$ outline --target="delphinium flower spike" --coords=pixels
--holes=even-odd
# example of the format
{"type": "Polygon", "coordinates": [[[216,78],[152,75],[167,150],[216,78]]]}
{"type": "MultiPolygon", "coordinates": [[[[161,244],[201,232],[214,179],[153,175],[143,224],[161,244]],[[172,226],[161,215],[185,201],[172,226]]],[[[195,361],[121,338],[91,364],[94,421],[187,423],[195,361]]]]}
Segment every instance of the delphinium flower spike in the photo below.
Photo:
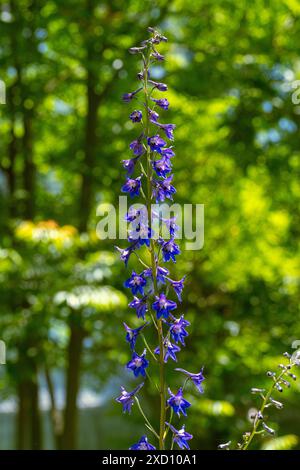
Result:
{"type": "MultiPolygon", "coordinates": [[[[126,267],[132,259],[132,253],[143,268],[132,270],[124,284],[133,296],[128,305],[137,314],[123,322],[131,353],[131,357],[126,366],[133,376],[146,378],[144,388],[148,385],[158,391],[160,417],[158,426],[153,426],[147,417],[137,396],[142,386],[138,385],[131,393],[122,386],[120,396],[115,400],[122,404],[124,411],[130,412],[135,400],[147,428],[158,441],[157,445],[158,449],[165,449],[168,430],[172,432],[172,445],[177,444],[180,449],[189,448],[188,441],[192,438],[183,425],[176,428],[171,424],[174,412],[181,419],[187,415],[187,411],[191,406],[184,396],[184,387],[187,381],[191,380],[202,394],[203,371],[193,374],[181,369],[177,369],[186,376],[182,387],[176,388],[176,393],[167,387],[165,369],[172,361],[176,361],[188,335],[187,329],[190,324],[181,311],[176,316],[175,311],[182,300],[182,293],[186,276],[175,280],[163,263],[173,264],[180,253],[179,247],[175,240],[179,228],[175,217],[163,218],[159,210],[151,208],[153,204],[173,199],[176,192],[174,185],[173,164],[171,160],[176,155],[173,147],[175,124],[161,122],[160,112],[165,113],[170,107],[169,99],[159,94],[168,90],[167,84],[152,80],[150,67],[154,62],[166,60],[156,48],[162,42],[166,42],[167,38],[153,28],[149,28],[150,37],[139,46],[130,48],[130,53],[141,58],[142,67],[137,76],[140,85],[134,91],[123,95],[123,102],[133,104],[128,116],[138,133],[129,145],[130,156],[122,161],[126,178],[120,190],[132,198],[141,198],[144,205],[137,209],[136,205],[129,207],[125,219],[128,224],[128,246],[124,248],[116,247],[126,267]],[[158,346],[146,338],[147,330],[152,326],[157,336],[158,346]],[[163,235],[152,221],[156,220],[167,229],[168,236],[163,235]],[[158,385],[151,376],[152,367],[157,367],[155,376],[160,378],[158,385]],[[142,353],[139,345],[141,335],[146,348],[142,353]],[[135,321],[141,321],[140,325],[135,325],[135,321]]],[[[130,447],[131,450],[150,450],[155,448],[148,440],[147,436],[143,435],[138,442],[130,447]]]]}

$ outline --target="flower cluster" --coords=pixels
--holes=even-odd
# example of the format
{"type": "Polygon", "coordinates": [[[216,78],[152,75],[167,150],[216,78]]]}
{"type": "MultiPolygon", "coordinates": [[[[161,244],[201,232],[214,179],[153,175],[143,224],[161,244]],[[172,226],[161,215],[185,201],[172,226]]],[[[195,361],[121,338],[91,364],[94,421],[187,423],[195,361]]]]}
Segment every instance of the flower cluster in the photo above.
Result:
{"type": "MultiPolygon", "coordinates": [[[[165,383],[165,363],[172,361],[177,362],[177,355],[185,344],[190,323],[182,315],[176,317],[174,312],[182,300],[181,296],[184,287],[185,277],[176,281],[170,277],[170,270],[161,264],[169,262],[174,263],[181,250],[175,240],[177,228],[175,217],[166,219],[152,209],[152,202],[157,203],[172,199],[176,191],[173,184],[172,159],[175,155],[173,144],[175,124],[160,122],[159,110],[166,111],[170,108],[168,98],[154,95],[159,92],[166,92],[168,88],[166,84],[152,80],[150,67],[155,61],[164,61],[164,56],[157,51],[157,45],[168,40],[153,28],[149,28],[150,38],[142,42],[139,47],[132,47],[129,52],[141,56],[142,68],[137,77],[141,85],[136,90],[123,95],[123,101],[127,103],[136,102],[135,108],[129,113],[129,118],[138,129],[137,136],[128,146],[133,156],[121,162],[126,172],[126,179],[121,190],[132,198],[141,197],[145,203],[139,208],[131,206],[125,217],[129,225],[128,236],[129,245],[125,248],[116,247],[120,254],[120,258],[127,265],[133,252],[142,265],[141,272],[132,271],[124,285],[130,290],[133,297],[128,306],[135,310],[137,318],[145,322],[135,329],[125,323],[126,340],[129,344],[132,356],[126,367],[137,379],[140,375],[145,380],[149,375],[150,358],[159,368],[160,382],[157,386],[160,398],[160,419],[159,430],[155,430],[146,417],[137,396],[144,383],[140,384],[130,393],[121,386],[121,395],[115,400],[123,406],[123,412],[130,412],[135,400],[146,422],[146,426],[158,440],[159,449],[165,449],[165,440],[169,430],[172,434],[172,447],[175,442],[181,449],[189,447],[188,441],[193,438],[183,427],[176,429],[171,422],[174,412],[178,417],[185,416],[191,405],[184,397],[184,388],[188,381],[194,383],[199,392],[203,394],[202,383],[204,379],[202,369],[197,373],[191,373],[183,369],[175,369],[184,374],[186,378],[183,386],[174,393],[165,383]],[[151,325],[155,327],[158,339],[158,346],[151,348],[147,342],[143,332],[151,325]],[[162,238],[161,233],[154,233],[152,226],[155,218],[159,218],[160,222],[166,227],[170,237],[162,238]],[[138,342],[141,335],[146,348],[142,350],[138,342]],[[138,250],[147,250],[148,254],[140,254],[138,250]],[[149,314],[149,321],[144,321],[149,314]],[[148,265],[145,259],[149,259],[148,265]]],[[[145,435],[131,449],[136,450],[151,449],[155,448],[145,435]]]]}
{"type": "MultiPolygon", "coordinates": [[[[255,437],[255,436],[263,434],[275,435],[275,430],[267,424],[267,409],[271,407],[281,410],[284,406],[282,402],[273,398],[274,391],[275,392],[283,393],[284,388],[290,388],[290,380],[296,381],[297,377],[292,371],[293,367],[300,366],[300,349],[292,355],[286,352],[282,355],[289,360],[287,364],[280,363],[278,366],[279,371],[277,373],[272,371],[267,371],[266,375],[271,381],[271,385],[267,388],[269,389],[252,387],[251,393],[258,396],[261,400],[261,404],[259,408],[252,411],[249,417],[252,422],[252,430],[243,434],[241,442],[237,444],[238,450],[247,450],[255,437]]],[[[230,449],[231,441],[218,446],[220,450],[226,450],[230,449]]]]}

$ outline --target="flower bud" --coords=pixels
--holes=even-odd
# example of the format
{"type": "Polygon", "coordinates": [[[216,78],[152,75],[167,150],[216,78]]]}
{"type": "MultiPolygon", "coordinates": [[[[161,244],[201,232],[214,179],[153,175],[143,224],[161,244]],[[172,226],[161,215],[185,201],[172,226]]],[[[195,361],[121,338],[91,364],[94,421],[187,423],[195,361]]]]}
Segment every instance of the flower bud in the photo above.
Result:
{"type": "Polygon", "coordinates": [[[280,387],[279,383],[276,383],[275,386],[277,390],[281,393],[283,392],[283,390],[281,386],[280,387]]]}
{"type": "Polygon", "coordinates": [[[278,409],[282,409],[284,405],[280,402],[276,400],[275,400],[271,397],[270,396],[269,401],[278,409]]]}
{"type": "Polygon", "coordinates": [[[290,382],[287,381],[283,379],[281,379],[280,383],[284,384],[287,388],[290,388],[290,382]]]}
{"type": "Polygon", "coordinates": [[[269,377],[275,377],[276,376],[275,372],[269,371],[267,371],[266,375],[269,377]]]}
{"type": "Polygon", "coordinates": [[[262,422],[262,425],[265,431],[272,435],[276,434],[275,433],[275,430],[274,430],[267,425],[266,424],[265,422],[262,422]]]}
{"type": "Polygon", "coordinates": [[[283,355],[283,356],[287,358],[291,358],[291,356],[288,352],[284,352],[283,355]]]}
{"type": "Polygon", "coordinates": [[[218,449],[223,450],[228,450],[230,445],[231,445],[231,441],[229,441],[226,443],[218,445],[218,449]]]}
{"type": "Polygon", "coordinates": [[[257,388],[251,388],[251,393],[254,394],[260,394],[265,392],[265,389],[257,388]]]}
{"type": "Polygon", "coordinates": [[[295,382],[297,380],[297,376],[295,374],[289,373],[288,374],[295,382]]]}

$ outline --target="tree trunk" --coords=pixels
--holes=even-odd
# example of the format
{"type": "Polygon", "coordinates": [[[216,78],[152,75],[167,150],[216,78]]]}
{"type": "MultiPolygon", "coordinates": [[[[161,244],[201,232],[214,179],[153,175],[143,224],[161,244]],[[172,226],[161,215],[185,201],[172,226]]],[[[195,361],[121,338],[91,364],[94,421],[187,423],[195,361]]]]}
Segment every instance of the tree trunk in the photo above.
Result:
{"type": "Polygon", "coordinates": [[[71,450],[76,448],[78,420],[77,403],[77,399],[79,390],[80,370],[82,350],[83,345],[84,331],[77,321],[76,322],[72,322],[70,330],[70,338],[68,350],[68,362],[67,377],[66,402],[64,420],[64,430],[62,442],[63,444],[63,449],[71,450]]]}

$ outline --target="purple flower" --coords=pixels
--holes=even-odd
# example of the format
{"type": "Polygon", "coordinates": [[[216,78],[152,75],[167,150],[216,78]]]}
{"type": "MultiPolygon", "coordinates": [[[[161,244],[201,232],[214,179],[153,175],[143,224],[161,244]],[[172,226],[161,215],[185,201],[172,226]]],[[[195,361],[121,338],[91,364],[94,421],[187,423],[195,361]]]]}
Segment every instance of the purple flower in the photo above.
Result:
{"type": "Polygon", "coordinates": [[[166,225],[170,232],[171,237],[173,237],[174,236],[176,231],[179,230],[179,227],[176,223],[176,217],[172,217],[169,219],[163,219],[166,225]]]}
{"type": "Polygon", "coordinates": [[[145,370],[148,366],[149,365],[149,361],[145,359],[146,351],[145,349],[141,356],[134,352],[132,358],[127,364],[127,368],[133,371],[135,377],[138,377],[138,375],[146,376],[146,374],[145,370]]]}
{"type": "Polygon", "coordinates": [[[155,197],[157,202],[161,201],[162,202],[167,198],[171,200],[173,200],[172,196],[175,192],[176,194],[176,190],[171,184],[171,182],[173,178],[173,174],[163,180],[159,180],[153,179],[153,194],[155,197]]]}
{"type": "Polygon", "coordinates": [[[166,158],[171,158],[175,156],[175,154],[173,150],[171,149],[173,148],[165,148],[161,149],[161,154],[166,158]]]}
{"type": "Polygon", "coordinates": [[[164,61],[164,59],[165,59],[163,55],[156,51],[155,51],[151,54],[151,58],[152,57],[157,60],[160,61],[164,61]]]}
{"type": "Polygon", "coordinates": [[[184,286],[184,282],[186,277],[185,275],[181,280],[177,281],[176,281],[169,279],[168,279],[176,294],[179,301],[182,302],[181,294],[184,286]]]}
{"type": "Polygon", "coordinates": [[[157,122],[153,122],[164,131],[168,139],[173,140],[174,140],[173,132],[176,126],[173,124],[161,124],[157,122]]]}
{"type": "Polygon", "coordinates": [[[184,373],[190,379],[191,379],[194,384],[198,390],[201,394],[205,392],[204,391],[202,385],[201,386],[202,383],[205,379],[203,375],[203,367],[198,374],[191,373],[183,369],[179,368],[178,368],[174,370],[184,373]]]}
{"type": "MultiPolygon", "coordinates": [[[[173,361],[177,362],[177,359],[175,354],[181,350],[178,346],[173,344],[166,338],[165,337],[164,344],[164,361],[166,364],[168,360],[170,357],[173,361]]],[[[157,347],[154,351],[155,354],[160,354],[160,347],[157,347]]]]}
{"type": "Polygon", "coordinates": [[[140,88],[133,92],[123,94],[122,98],[123,102],[128,103],[133,99],[138,92],[142,90],[142,87],[140,87],[140,88]]]}
{"type": "Polygon", "coordinates": [[[172,407],[174,412],[179,416],[180,416],[180,411],[184,416],[188,416],[187,415],[185,410],[191,406],[191,405],[188,401],[183,398],[183,393],[182,388],[179,389],[176,395],[173,394],[169,387],[168,392],[170,396],[170,397],[167,401],[168,405],[172,407]]]}
{"type": "Polygon", "coordinates": [[[126,183],[122,186],[122,192],[126,192],[130,194],[131,197],[138,196],[139,194],[140,189],[141,185],[141,176],[135,179],[127,178],[127,179],[126,183]]]}
{"type": "Polygon", "coordinates": [[[152,101],[154,102],[160,107],[165,110],[168,110],[169,106],[169,102],[166,98],[158,99],[151,98],[152,101]]]}
{"type": "Polygon", "coordinates": [[[144,207],[137,208],[133,206],[130,206],[126,215],[125,216],[125,221],[130,222],[130,223],[135,222],[137,225],[141,223],[146,223],[147,221],[147,209],[144,207]]]}
{"type": "Polygon", "coordinates": [[[144,45],[140,47],[133,47],[129,48],[129,53],[135,55],[133,54],[141,53],[146,47],[146,45],[144,45]]]}
{"type": "Polygon", "coordinates": [[[169,274],[169,270],[163,267],[158,266],[157,269],[157,281],[163,284],[165,284],[166,275],[167,277],[169,274]]]}
{"type": "Polygon", "coordinates": [[[156,450],[156,448],[148,442],[148,440],[146,436],[144,434],[140,440],[140,441],[129,448],[129,450],[156,450]]]}
{"type": "Polygon", "coordinates": [[[173,439],[176,444],[182,449],[187,448],[185,449],[190,449],[189,445],[188,445],[187,441],[193,438],[193,436],[185,431],[185,427],[184,424],[180,430],[178,430],[172,426],[172,425],[167,422],[166,423],[169,427],[173,433],[173,439]]]}
{"type": "Polygon", "coordinates": [[[161,242],[162,246],[162,251],[164,263],[170,260],[171,259],[174,261],[172,262],[176,262],[175,256],[179,254],[180,254],[180,250],[178,246],[174,241],[173,239],[169,239],[171,240],[161,242]]]}
{"type": "Polygon", "coordinates": [[[136,242],[127,248],[123,249],[122,249],[117,246],[115,246],[116,250],[120,253],[120,259],[125,262],[125,266],[127,266],[129,258],[132,252],[133,252],[136,245],[136,242]]]}
{"type": "Polygon", "coordinates": [[[137,123],[141,121],[142,119],[142,112],[138,110],[134,110],[130,115],[131,116],[129,116],[132,122],[137,123]]]}
{"type": "Polygon", "coordinates": [[[177,319],[174,318],[174,320],[170,327],[170,333],[172,337],[176,343],[181,342],[182,345],[185,346],[184,339],[188,334],[186,330],[185,331],[185,327],[189,326],[191,324],[186,320],[184,319],[184,315],[181,315],[181,317],[177,319]]]}
{"type": "Polygon", "coordinates": [[[155,297],[156,301],[152,304],[152,308],[156,311],[157,319],[159,319],[163,316],[164,318],[168,318],[169,314],[169,312],[177,308],[177,304],[173,301],[167,299],[165,295],[166,294],[160,293],[160,295],[155,297]]]}
{"type": "Polygon", "coordinates": [[[168,88],[166,84],[158,82],[152,81],[154,80],[149,80],[149,84],[150,83],[155,87],[153,88],[157,88],[158,90],[163,92],[168,90],[168,88]]]}
{"type": "Polygon", "coordinates": [[[127,175],[130,176],[131,176],[134,171],[136,163],[137,163],[138,158],[137,157],[135,158],[124,160],[122,160],[123,168],[127,170],[127,175]]]}
{"type": "Polygon", "coordinates": [[[165,158],[161,158],[163,159],[157,160],[152,162],[153,169],[154,169],[157,175],[157,176],[165,178],[167,175],[167,174],[171,172],[172,168],[169,159],[165,158]]]}
{"type": "Polygon", "coordinates": [[[147,322],[145,323],[141,326],[135,329],[131,329],[124,321],[123,323],[124,327],[126,331],[126,340],[130,345],[131,349],[134,350],[137,338],[141,330],[148,324],[147,322]]]}
{"type": "Polygon", "coordinates": [[[147,225],[141,224],[137,224],[139,225],[135,225],[134,229],[130,231],[130,233],[128,239],[130,241],[137,240],[138,244],[137,246],[139,247],[143,245],[150,246],[150,240],[153,235],[153,231],[147,225]]]}
{"type": "Polygon", "coordinates": [[[149,145],[152,151],[155,151],[160,152],[162,147],[163,147],[167,144],[166,143],[158,134],[147,138],[148,145],[149,145]]]}
{"type": "Polygon", "coordinates": [[[141,156],[145,151],[143,144],[142,145],[141,140],[137,139],[132,142],[131,143],[129,147],[133,151],[134,155],[139,156],[141,156]]]}
{"type": "Polygon", "coordinates": [[[148,309],[147,306],[147,297],[145,296],[141,299],[135,296],[133,300],[129,303],[129,307],[136,309],[136,313],[138,318],[143,317],[141,318],[145,319],[145,315],[148,309]]]}
{"type": "Polygon", "coordinates": [[[153,110],[152,110],[149,108],[148,107],[148,112],[150,120],[152,123],[156,123],[159,117],[159,114],[153,110]]]}
{"type": "Polygon", "coordinates": [[[133,270],[131,277],[125,281],[124,286],[131,289],[133,295],[137,294],[138,292],[142,295],[144,294],[144,290],[143,289],[146,284],[146,280],[140,275],[139,275],[134,271],[133,270]]]}
{"type": "Polygon", "coordinates": [[[132,406],[134,402],[134,397],[141,388],[143,387],[144,383],[142,383],[136,387],[132,392],[127,392],[123,386],[121,386],[121,394],[120,396],[116,398],[116,401],[121,404],[122,404],[124,413],[126,412],[130,413],[131,411],[132,406]]]}

